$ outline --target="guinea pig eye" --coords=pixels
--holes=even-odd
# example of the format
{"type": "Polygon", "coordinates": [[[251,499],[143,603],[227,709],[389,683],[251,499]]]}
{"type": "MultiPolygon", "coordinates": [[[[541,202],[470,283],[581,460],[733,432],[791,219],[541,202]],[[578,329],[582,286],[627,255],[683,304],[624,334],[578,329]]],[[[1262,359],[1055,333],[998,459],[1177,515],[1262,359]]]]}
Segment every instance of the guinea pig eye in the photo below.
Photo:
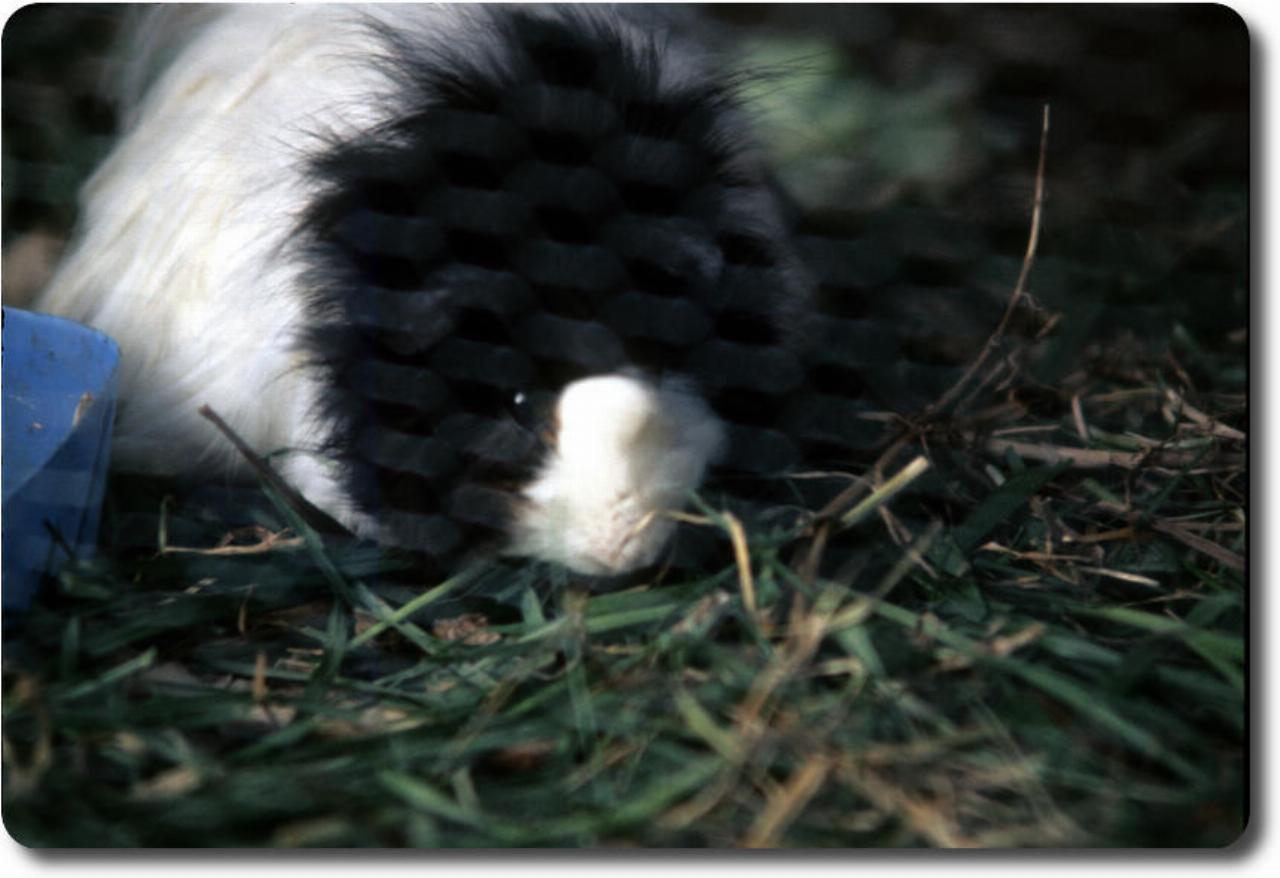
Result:
{"type": "Polygon", "coordinates": [[[530,434],[537,438],[544,447],[555,446],[558,429],[556,411],[557,398],[554,394],[538,390],[522,390],[513,393],[508,402],[508,411],[513,421],[530,434]]]}
{"type": "Polygon", "coordinates": [[[530,394],[524,391],[516,391],[509,402],[509,408],[514,419],[525,429],[536,432],[540,425],[539,420],[538,408],[530,394]]]}

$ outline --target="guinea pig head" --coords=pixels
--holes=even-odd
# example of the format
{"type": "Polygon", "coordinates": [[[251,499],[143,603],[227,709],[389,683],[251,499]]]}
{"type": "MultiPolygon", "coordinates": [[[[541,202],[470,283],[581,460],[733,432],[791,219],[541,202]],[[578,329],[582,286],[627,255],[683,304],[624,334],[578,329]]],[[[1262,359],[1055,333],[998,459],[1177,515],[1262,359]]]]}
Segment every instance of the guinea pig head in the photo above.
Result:
{"type": "Polygon", "coordinates": [[[486,39],[448,45],[388,34],[388,57],[395,57],[392,121],[369,133],[332,142],[312,163],[318,197],[298,236],[309,264],[310,320],[304,343],[319,383],[318,412],[328,437],[326,453],[364,533],[446,561],[479,542],[595,575],[624,573],[658,561],[675,525],[667,512],[682,507],[716,461],[733,466],[737,430],[726,418],[768,416],[761,399],[783,400],[801,379],[791,340],[806,297],[770,193],[757,170],[731,86],[701,71],[676,48],[617,20],[586,11],[506,12],[480,14],[486,39]]]}
{"type": "Polygon", "coordinates": [[[708,464],[714,460],[724,440],[724,428],[698,395],[675,381],[656,385],[641,378],[620,374],[589,378],[572,383],[562,393],[555,408],[555,440],[533,481],[524,489],[514,517],[511,551],[560,563],[577,572],[596,575],[620,574],[655,562],[667,542],[675,523],[667,513],[684,505],[690,492],[698,488],[708,464]]]}

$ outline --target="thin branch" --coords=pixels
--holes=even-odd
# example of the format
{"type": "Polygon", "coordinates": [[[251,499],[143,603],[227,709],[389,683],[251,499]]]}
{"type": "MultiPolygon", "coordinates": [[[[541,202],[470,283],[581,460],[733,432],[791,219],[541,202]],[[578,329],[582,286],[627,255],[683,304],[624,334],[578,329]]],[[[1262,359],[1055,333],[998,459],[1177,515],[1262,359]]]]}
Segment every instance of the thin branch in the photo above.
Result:
{"type": "Polygon", "coordinates": [[[283,548],[290,548],[302,545],[304,541],[301,537],[293,536],[291,531],[287,528],[279,532],[272,532],[265,528],[255,526],[254,530],[259,537],[258,542],[246,545],[240,544],[232,544],[224,540],[219,546],[208,548],[163,545],[160,550],[160,554],[195,554],[209,556],[230,556],[259,554],[283,548]]]}
{"type": "Polygon", "coordinates": [[[1210,540],[1188,531],[1185,526],[1170,520],[1158,520],[1151,523],[1152,529],[1170,536],[1187,546],[1218,561],[1232,570],[1243,572],[1245,568],[1245,561],[1243,557],[1210,540]]]}
{"type": "Polygon", "coordinates": [[[1026,249],[1017,281],[1004,313],[996,328],[978,355],[958,380],[936,401],[926,411],[926,415],[931,415],[946,408],[961,394],[964,388],[986,361],[1002,340],[1013,315],[1025,294],[1028,278],[1034,262],[1040,236],[1044,198],[1044,188],[1047,148],[1050,123],[1050,108],[1046,103],[1043,108],[1041,133],[1030,230],[1026,249]]]}
{"type": "MultiPolygon", "coordinates": [[[[1147,464],[1171,467],[1188,466],[1201,459],[1202,455],[1197,453],[1155,449],[1139,452],[1130,452],[1075,448],[1066,446],[988,438],[982,444],[988,452],[998,455],[1011,451],[1021,457],[1051,463],[1068,462],[1073,467],[1086,469],[1103,468],[1112,466],[1133,470],[1147,464]]],[[[1223,461],[1230,464],[1243,464],[1243,456],[1224,456],[1223,461]]],[[[966,441],[981,441],[976,434],[964,434],[966,441]]]]}

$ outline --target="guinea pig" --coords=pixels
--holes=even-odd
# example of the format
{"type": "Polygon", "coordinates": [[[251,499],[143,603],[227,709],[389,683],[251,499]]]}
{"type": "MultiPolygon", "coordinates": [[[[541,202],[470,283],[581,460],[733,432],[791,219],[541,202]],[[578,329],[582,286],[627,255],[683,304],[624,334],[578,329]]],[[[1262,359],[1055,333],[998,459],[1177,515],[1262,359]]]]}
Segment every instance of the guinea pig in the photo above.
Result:
{"type": "Polygon", "coordinates": [[[197,412],[207,403],[253,448],[280,453],[279,472],[306,498],[361,536],[421,554],[446,567],[481,546],[607,577],[659,561],[673,533],[671,516],[712,473],[773,473],[795,463],[795,453],[760,416],[804,381],[800,353],[810,295],[738,97],[741,77],[726,75],[646,10],[588,7],[276,6],[219,9],[151,54],[171,57],[130,111],[121,141],[83,189],[76,239],[37,306],[91,324],[116,338],[123,352],[113,466],[130,471],[180,475],[244,472],[244,463],[197,412]]]}

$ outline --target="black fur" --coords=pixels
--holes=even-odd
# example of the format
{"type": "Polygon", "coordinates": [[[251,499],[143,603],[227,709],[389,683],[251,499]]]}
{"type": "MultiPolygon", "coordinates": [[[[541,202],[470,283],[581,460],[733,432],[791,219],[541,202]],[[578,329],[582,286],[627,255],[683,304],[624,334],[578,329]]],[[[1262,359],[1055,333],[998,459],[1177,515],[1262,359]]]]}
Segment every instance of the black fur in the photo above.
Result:
{"type": "Polygon", "coordinates": [[[327,146],[311,163],[320,194],[299,228],[312,285],[307,351],[325,379],[324,411],[336,425],[329,450],[342,463],[344,486],[361,509],[382,519],[396,543],[444,561],[502,536],[510,499],[545,453],[541,419],[565,383],[594,374],[630,369],[656,376],[686,375],[730,426],[731,450],[721,473],[769,473],[796,463],[796,448],[770,424],[804,377],[795,351],[809,292],[787,243],[772,195],[754,163],[732,78],[670,72],[672,64],[686,65],[679,47],[660,35],[637,36],[611,12],[594,9],[545,11],[495,7],[469,10],[470,21],[457,37],[444,41],[384,30],[382,63],[395,74],[394,121],[359,137],[327,146]]]}

